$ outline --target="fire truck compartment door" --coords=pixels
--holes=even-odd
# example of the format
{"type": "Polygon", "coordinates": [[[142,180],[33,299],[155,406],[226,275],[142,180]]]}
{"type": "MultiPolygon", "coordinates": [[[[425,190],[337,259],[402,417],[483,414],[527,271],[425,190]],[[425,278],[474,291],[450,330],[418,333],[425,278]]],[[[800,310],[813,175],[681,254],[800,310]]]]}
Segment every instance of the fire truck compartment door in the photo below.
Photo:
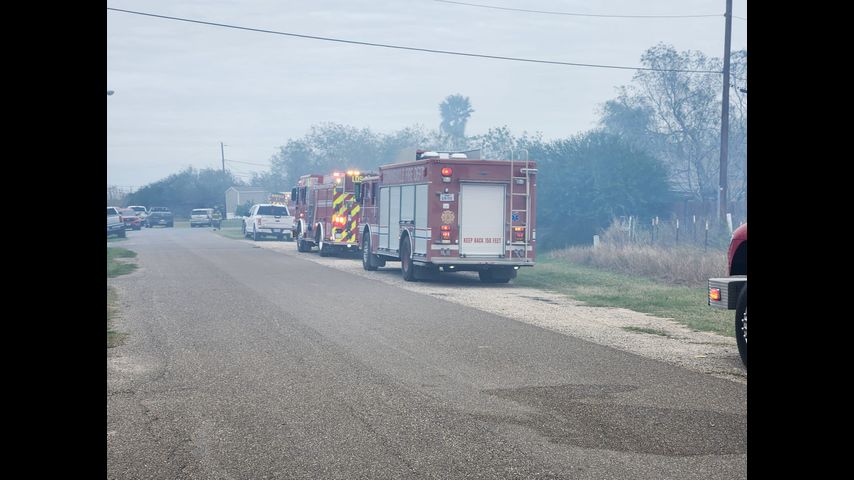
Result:
{"type": "Polygon", "coordinates": [[[460,193],[460,228],[459,237],[460,241],[459,254],[469,256],[485,256],[496,257],[505,253],[504,243],[505,223],[505,186],[501,184],[488,184],[462,183],[460,193]]]}
{"type": "Polygon", "coordinates": [[[389,206],[390,196],[388,187],[384,187],[380,189],[380,204],[379,227],[379,248],[389,248],[389,206]]]}
{"type": "Polygon", "coordinates": [[[428,184],[420,184],[415,187],[415,244],[414,253],[419,254],[427,254],[428,250],[427,246],[431,231],[428,225],[428,184]]]}
{"type": "Polygon", "coordinates": [[[388,248],[393,251],[397,251],[399,248],[400,230],[401,210],[401,188],[398,186],[393,186],[389,188],[390,194],[390,198],[387,204],[389,209],[389,223],[388,248]]]}

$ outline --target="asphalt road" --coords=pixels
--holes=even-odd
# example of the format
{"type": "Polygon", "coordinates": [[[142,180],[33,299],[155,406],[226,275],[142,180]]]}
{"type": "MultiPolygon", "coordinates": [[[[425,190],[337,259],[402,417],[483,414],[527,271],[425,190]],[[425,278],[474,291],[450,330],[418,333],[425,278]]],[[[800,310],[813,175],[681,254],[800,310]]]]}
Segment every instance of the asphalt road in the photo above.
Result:
{"type": "Polygon", "coordinates": [[[117,245],[137,251],[139,271],[108,281],[118,291],[121,316],[115,328],[128,334],[125,344],[107,352],[107,472],[110,479],[263,479],[267,478],[340,479],[566,478],[571,479],[737,479],[746,477],[746,386],[716,378],[379,282],[212,233],[209,229],[143,229],[117,245]]]}

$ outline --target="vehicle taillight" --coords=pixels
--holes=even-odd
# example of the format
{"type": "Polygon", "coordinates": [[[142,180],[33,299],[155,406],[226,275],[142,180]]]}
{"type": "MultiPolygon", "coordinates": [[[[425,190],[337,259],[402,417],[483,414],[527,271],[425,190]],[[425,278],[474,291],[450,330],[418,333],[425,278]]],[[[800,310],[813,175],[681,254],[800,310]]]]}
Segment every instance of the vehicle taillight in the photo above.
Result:
{"type": "Polygon", "coordinates": [[[441,169],[442,181],[445,182],[450,182],[453,172],[452,168],[448,167],[444,167],[441,169]]]}
{"type": "Polygon", "coordinates": [[[346,224],[346,220],[347,222],[346,216],[340,215],[333,215],[332,218],[332,222],[334,227],[343,228],[346,224]]]}
{"type": "Polygon", "coordinates": [[[513,227],[513,237],[514,241],[524,241],[525,239],[525,227],[513,227]]]}
{"type": "Polygon", "coordinates": [[[710,288],[709,291],[709,297],[710,301],[720,301],[721,299],[721,292],[719,288],[710,288]]]}
{"type": "Polygon", "coordinates": [[[440,236],[442,240],[450,240],[451,236],[451,226],[449,225],[441,225],[440,228],[440,236]]]}

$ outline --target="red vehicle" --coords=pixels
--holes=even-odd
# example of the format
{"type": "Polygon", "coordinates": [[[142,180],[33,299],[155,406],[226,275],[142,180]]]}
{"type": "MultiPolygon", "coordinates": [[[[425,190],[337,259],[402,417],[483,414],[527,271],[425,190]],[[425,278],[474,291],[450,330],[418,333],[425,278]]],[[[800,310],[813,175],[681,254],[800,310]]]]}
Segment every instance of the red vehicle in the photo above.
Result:
{"type": "Polygon", "coordinates": [[[735,309],[735,330],[737,343],[742,362],[747,368],[747,223],[734,230],[728,253],[729,277],[709,279],[708,296],[709,305],[716,308],[735,309]]]}
{"type": "Polygon", "coordinates": [[[487,160],[470,158],[464,153],[418,151],[413,156],[415,160],[381,166],[377,175],[363,177],[361,198],[363,222],[360,226],[364,269],[375,270],[387,261],[400,261],[403,278],[408,281],[436,277],[439,272],[477,271],[483,283],[506,283],[515,278],[520,267],[532,267],[535,263],[536,163],[528,160],[487,160]]]}
{"type": "Polygon", "coordinates": [[[297,241],[298,252],[309,252],[316,247],[322,256],[359,251],[358,227],[360,220],[361,207],[356,197],[363,175],[356,170],[345,172],[334,172],[328,175],[310,174],[301,176],[297,185],[291,192],[290,209],[294,217],[293,236],[297,241]]]}
{"type": "Polygon", "coordinates": [[[143,223],[142,219],[137,215],[137,212],[130,208],[120,209],[121,218],[125,225],[126,229],[137,230],[141,230],[143,223]]]}

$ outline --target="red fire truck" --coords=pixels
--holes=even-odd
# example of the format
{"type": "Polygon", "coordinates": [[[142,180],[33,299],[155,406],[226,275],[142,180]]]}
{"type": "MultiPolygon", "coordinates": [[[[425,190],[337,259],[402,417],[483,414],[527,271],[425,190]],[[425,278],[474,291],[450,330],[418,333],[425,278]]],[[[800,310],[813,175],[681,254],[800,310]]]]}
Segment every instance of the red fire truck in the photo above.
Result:
{"type": "Polygon", "coordinates": [[[380,166],[378,175],[364,176],[360,198],[362,206],[361,241],[363,267],[367,270],[375,270],[387,261],[400,261],[403,278],[408,281],[435,278],[439,272],[477,271],[483,283],[506,283],[515,278],[520,267],[529,267],[535,264],[536,163],[528,160],[487,160],[469,157],[466,153],[417,151],[410,157],[416,160],[380,166]]]}
{"type": "Polygon", "coordinates": [[[356,197],[363,175],[357,171],[335,172],[328,175],[310,174],[300,177],[297,186],[292,189],[290,200],[291,211],[294,216],[293,236],[297,241],[298,252],[309,252],[316,247],[322,257],[345,252],[355,252],[359,249],[358,229],[361,207],[356,197]]]}

